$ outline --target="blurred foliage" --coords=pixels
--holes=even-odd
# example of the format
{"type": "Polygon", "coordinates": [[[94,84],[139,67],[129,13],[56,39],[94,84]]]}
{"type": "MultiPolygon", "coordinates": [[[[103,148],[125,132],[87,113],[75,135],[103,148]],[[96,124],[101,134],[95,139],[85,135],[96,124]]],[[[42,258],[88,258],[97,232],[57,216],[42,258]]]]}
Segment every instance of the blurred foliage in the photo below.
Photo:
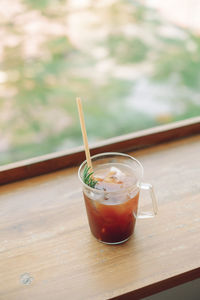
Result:
{"type": "Polygon", "coordinates": [[[84,100],[84,109],[89,140],[91,142],[151,127],[158,125],[199,115],[200,111],[200,37],[189,31],[162,21],[154,10],[142,4],[138,1],[118,0],[109,5],[101,6],[97,1],[92,1],[86,6],[73,6],[71,1],[61,0],[14,0],[22,5],[21,12],[16,14],[13,19],[4,21],[3,26],[5,33],[2,46],[2,58],[0,62],[2,81],[0,92],[0,124],[1,128],[0,141],[0,162],[3,164],[72,147],[82,144],[82,139],[75,100],[76,96],[81,96],[84,100]],[[69,24],[76,15],[82,24],[73,23],[76,30],[70,34],[69,24]],[[149,104],[139,105],[143,100],[143,91],[149,98],[149,104]],[[169,109],[165,112],[158,108],[167,103],[169,109]],[[80,30],[79,40],[72,35],[80,30]],[[156,103],[157,110],[151,109],[152,101],[156,103]],[[14,41],[12,45],[6,42],[7,37],[14,41]],[[145,87],[144,82],[148,83],[145,87]]]}
{"type": "Polygon", "coordinates": [[[127,64],[140,62],[144,60],[145,59],[148,52],[148,48],[143,41],[139,38],[132,38],[128,39],[124,37],[124,35],[115,34],[111,34],[108,39],[107,41],[107,45],[109,50],[109,54],[116,59],[119,64],[127,64]]]}

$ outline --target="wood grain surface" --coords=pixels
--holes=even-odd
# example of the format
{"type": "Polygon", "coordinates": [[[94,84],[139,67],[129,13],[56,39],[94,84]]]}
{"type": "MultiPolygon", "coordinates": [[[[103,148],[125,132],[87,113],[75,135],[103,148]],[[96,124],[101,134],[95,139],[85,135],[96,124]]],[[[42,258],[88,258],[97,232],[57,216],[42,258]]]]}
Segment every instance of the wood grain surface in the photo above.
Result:
{"type": "MultiPolygon", "coordinates": [[[[77,176],[77,168],[72,168],[6,185],[0,187],[0,300],[33,300],[100,299],[137,299],[193,279],[200,276],[200,135],[179,141],[169,143],[130,153],[142,162],[145,170],[145,180],[153,184],[158,200],[159,212],[155,219],[141,220],[137,221],[134,235],[127,243],[116,246],[105,245],[96,241],[90,233],[79,182],[77,176]]],[[[142,202],[142,209],[148,209],[148,198],[142,202]]]]}

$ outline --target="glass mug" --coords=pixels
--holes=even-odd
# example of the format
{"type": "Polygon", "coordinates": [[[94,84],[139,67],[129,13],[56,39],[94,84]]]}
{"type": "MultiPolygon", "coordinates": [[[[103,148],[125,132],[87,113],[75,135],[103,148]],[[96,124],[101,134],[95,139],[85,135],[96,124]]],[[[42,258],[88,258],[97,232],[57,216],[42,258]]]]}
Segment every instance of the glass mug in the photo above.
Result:
{"type": "Polygon", "coordinates": [[[107,244],[119,244],[128,240],[134,231],[135,223],[137,218],[147,218],[154,217],[157,213],[157,201],[151,184],[142,182],[143,172],[143,168],[140,162],[129,155],[120,153],[111,152],[109,153],[102,153],[91,157],[94,174],[94,180],[95,178],[99,181],[94,188],[91,187],[85,184],[83,180],[83,172],[87,163],[85,160],[80,166],[78,172],[78,176],[81,182],[90,229],[93,235],[100,241],[107,244]],[[140,214],[138,214],[138,203],[141,190],[147,190],[151,198],[152,202],[153,211],[140,214]]]}

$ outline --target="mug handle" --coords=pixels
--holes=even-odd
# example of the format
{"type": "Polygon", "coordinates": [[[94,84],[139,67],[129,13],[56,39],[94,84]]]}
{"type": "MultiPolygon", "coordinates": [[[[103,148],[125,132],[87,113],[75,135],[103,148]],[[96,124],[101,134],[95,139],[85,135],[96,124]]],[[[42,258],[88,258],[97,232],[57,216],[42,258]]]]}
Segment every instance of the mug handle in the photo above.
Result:
{"type": "Polygon", "coordinates": [[[151,184],[147,183],[145,183],[141,182],[140,184],[139,182],[139,187],[141,190],[148,191],[152,202],[152,206],[153,210],[152,212],[142,212],[136,215],[135,217],[138,219],[144,219],[151,218],[156,216],[158,212],[158,209],[157,202],[153,187],[151,184]]]}

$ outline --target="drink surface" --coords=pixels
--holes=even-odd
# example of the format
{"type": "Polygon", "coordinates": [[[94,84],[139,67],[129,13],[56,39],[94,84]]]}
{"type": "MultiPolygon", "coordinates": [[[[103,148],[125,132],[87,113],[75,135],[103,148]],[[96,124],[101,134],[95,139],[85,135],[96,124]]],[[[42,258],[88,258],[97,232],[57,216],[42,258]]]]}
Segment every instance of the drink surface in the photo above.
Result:
{"type": "Polygon", "coordinates": [[[135,175],[133,171],[130,167],[120,163],[115,163],[111,164],[106,164],[98,166],[98,169],[94,171],[94,176],[97,181],[98,181],[95,188],[109,192],[113,192],[123,190],[121,189],[126,189],[136,184],[137,180],[135,175]]]}
{"type": "Polygon", "coordinates": [[[133,232],[135,223],[134,213],[137,214],[139,191],[137,187],[137,179],[133,171],[130,167],[123,164],[116,163],[114,164],[107,164],[98,166],[94,173],[94,177],[97,182],[95,189],[102,190],[102,193],[95,195],[95,193],[84,193],[85,202],[91,231],[96,238],[101,241],[107,243],[119,243],[128,239],[133,232]]]}

